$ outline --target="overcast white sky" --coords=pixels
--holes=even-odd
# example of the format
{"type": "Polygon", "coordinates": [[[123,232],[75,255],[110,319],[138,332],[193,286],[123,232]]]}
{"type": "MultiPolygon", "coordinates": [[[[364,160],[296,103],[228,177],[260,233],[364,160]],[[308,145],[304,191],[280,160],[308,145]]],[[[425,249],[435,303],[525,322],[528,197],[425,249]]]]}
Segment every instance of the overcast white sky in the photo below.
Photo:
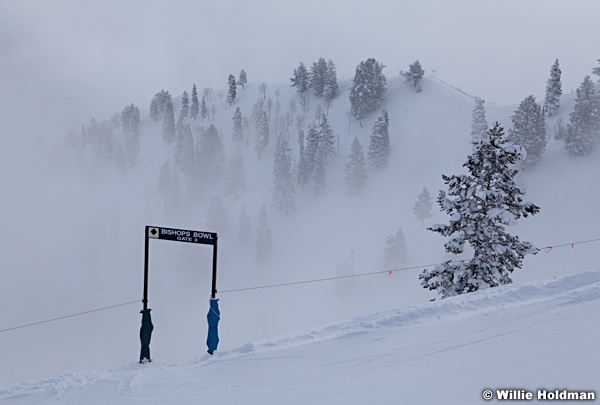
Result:
{"type": "Polygon", "coordinates": [[[429,75],[435,68],[438,78],[497,104],[515,104],[531,93],[542,98],[551,63],[558,57],[563,71],[563,92],[576,88],[600,57],[600,39],[599,30],[600,2],[577,0],[500,1],[496,0],[254,0],[196,1],[120,0],[0,0],[0,84],[3,115],[9,119],[51,114],[55,118],[50,125],[43,119],[25,120],[39,132],[59,132],[59,136],[91,118],[103,119],[132,102],[146,109],[153,94],[163,88],[178,96],[196,83],[198,87],[225,88],[230,72],[237,76],[242,68],[246,70],[250,81],[285,83],[300,60],[309,65],[321,56],[336,62],[339,78],[351,78],[357,63],[373,56],[386,64],[389,77],[418,58],[429,75]]]}

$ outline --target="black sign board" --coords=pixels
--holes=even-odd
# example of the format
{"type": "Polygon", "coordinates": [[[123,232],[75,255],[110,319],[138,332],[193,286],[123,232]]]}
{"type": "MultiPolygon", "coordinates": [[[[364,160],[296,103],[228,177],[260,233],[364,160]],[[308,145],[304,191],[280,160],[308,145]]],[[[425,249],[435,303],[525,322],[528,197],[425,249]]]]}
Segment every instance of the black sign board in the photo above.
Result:
{"type": "Polygon", "coordinates": [[[153,239],[159,239],[176,241],[202,244],[217,245],[217,233],[197,231],[166,228],[146,226],[147,237],[153,239]]]}

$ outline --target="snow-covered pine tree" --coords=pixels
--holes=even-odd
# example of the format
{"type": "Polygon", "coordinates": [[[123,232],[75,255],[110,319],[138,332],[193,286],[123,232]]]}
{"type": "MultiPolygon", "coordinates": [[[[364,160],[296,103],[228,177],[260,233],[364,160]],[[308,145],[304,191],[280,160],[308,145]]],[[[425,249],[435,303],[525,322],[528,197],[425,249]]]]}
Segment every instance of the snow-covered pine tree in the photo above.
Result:
{"type": "Polygon", "coordinates": [[[309,86],[309,74],[304,64],[301,61],[297,69],[294,69],[293,76],[290,80],[292,82],[291,87],[296,87],[296,92],[300,94],[301,98],[303,97],[303,93],[308,90],[309,86]]]}
{"type": "Polygon", "coordinates": [[[278,210],[283,212],[288,216],[296,207],[296,203],[294,199],[295,191],[295,187],[292,169],[292,161],[291,150],[285,137],[281,135],[277,137],[273,165],[273,186],[272,190],[273,196],[273,206],[278,210]]]}
{"type": "Polygon", "coordinates": [[[156,122],[165,112],[166,105],[168,101],[172,100],[171,96],[168,91],[165,91],[164,89],[157,93],[156,93],[154,97],[151,102],[150,109],[150,117],[156,122]]]}
{"type": "Polygon", "coordinates": [[[252,239],[252,232],[250,220],[246,209],[245,205],[242,205],[238,217],[238,228],[237,241],[239,245],[243,247],[247,246],[251,243],[252,239]]]}
{"type": "Polygon", "coordinates": [[[427,188],[425,186],[419,195],[414,207],[413,208],[413,212],[417,219],[425,226],[425,221],[433,217],[432,209],[433,205],[433,200],[427,188]]]}
{"type": "Polygon", "coordinates": [[[304,131],[301,127],[298,131],[299,154],[297,168],[297,181],[301,191],[304,191],[306,186],[309,184],[311,177],[310,167],[304,143],[304,131]]]}
{"type": "Polygon", "coordinates": [[[475,102],[475,106],[472,112],[471,135],[472,141],[479,141],[484,139],[487,135],[488,128],[488,124],[486,118],[485,108],[484,106],[485,100],[476,97],[475,102]]]}
{"type": "Polygon", "coordinates": [[[518,236],[514,236],[506,232],[505,226],[514,224],[522,217],[526,218],[539,212],[539,207],[530,202],[522,202],[524,193],[515,182],[519,160],[523,158],[523,151],[521,147],[509,145],[505,137],[503,128],[497,123],[488,132],[488,139],[476,142],[474,153],[469,156],[465,165],[469,174],[441,176],[448,187],[448,192],[440,191],[438,201],[440,208],[450,216],[450,223],[434,225],[428,229],[451,239],[445,243],[445,251],[458,255],[464,253],[465,243],[469,243],[474,252],[473,259],[462,261],[447,260],[444,264],[423,271],[419,277],[422,287],[435,291],[443,298],[449,297],[482,289],[511,283],[510,273],[522,266],[522,261],[526,254],[537,253],[537,249],[531,243],[519,240],[518,236]]]}
{"type": "Polygon", "coordinates": [[[338,94],[339,89],[337,81],[337,76],[335,64],[332,60],[329,60],[327,64],[327,68],[324,79],[323,97],[325,98],[326,102],[330,104],[331,102],[338,94]]]}
{"type": "Polygon", "coordinates": [[[313,188],[313,194],[316,196],[320,196],[324,191],[326,187],[325,172],[325,168],[326,162],[327,152],[322,143],[317,146],[317,148],[314,159],[314,164],[312,172],[313,188]]]}
{"type": "Polygon", "coordinates": [[[315,164],[318,149],[321,142],[321,133],[314,124],[309,124],[308,131],[306,141],[305,155],[307,163],[307,171],[312,179],[312,175],[315,164]]]}
{"type": "Polygon", "coordinates": [[[406,83],[412,83],[414,88],[416,92],[421,92],[421,88],[420,83],[423,78],[425,72],[422,68],[420,63],[417,59],[416,61],[409,65],[409,70],[406,72],[402,72],[406,83]]]}
{"type": "Polygon", "coordinates": [[[237,93],[237,87],[236,80],[234,75],[230,74],[228,78],[228,84],[229,88],[227,98],[227,102],[230,106],[231,105],[235,102],[237,93]]]}
{"type": "Polygon", "coordinates": [[[262,111],[257,127],[256,142],[255,149],[260,161],[262,154],[268,145],[269,141],[269,124],[266,112],[262,111]]]}
{"type": "Polygon", "coordinates": [[[320,137],[320,146],[323,150],[326,164],[328,157],[334,159],[337,155],[337,151],[335,146],[336,138],[333,130],[325,114],[322,114],[320,123],[319,127],[320,137]]]}
{"type": "Polygon", "coordinates": [[[208,116],[208,111],[206,103],[206,97],[207,96],[203,95],[202,100],[200,106],[200,116],[202,120],[208,116]]]}
{"type": "Polygon", "coordinates": [[[315,96],[323,96],[325,85],[325,79],[327,72],[327,63],[324,58],[320,57],[318,61],[313,63],[310,74],[310,86],[314,91],[315,96]]]}
{"type": "Polygon", "coordinates": [[[558,109],[560,105],[560,99],[562,92],[561,71],[558,58],[556,59],[550,70],[550,76],[547,82],[544,105],[543,110],[548,116],[552,116],[558,109]]]}
{"type": "Polygon", "coordinates": [[[268,217],[267,210],[265,205],[263,205],[259,212],[256,233],[256,262],[261,264],[265,263],[270,255],[272,244],[272,233],[268,221],[268,217]]]}
{"type": "Polygon", "coordinates": [[[140,133],[140,109],[132,103],[131,105],[125,107],[121,114],[121,119],[123,130],[125,133],[124,162],[126,167],[132,167],[137,163],[140,151],[140,141],[139,137],[140,133]]]}
{"type": "Polygon", "coordinates": [[[196,86],[194,83],[191,95],[191,104],[190,108],[189,117],[192,120],[196,120],[200,114],[199,103],[198,95],[197,91],[196,86]]]}
{"type": "Polygon", "coordinates": [[[243,68],[240,72],[239,77],[237,83],[239,85],[245,90],[245,86],[247,83],[247,75],[244,69],[243,68]]]}
{"type": "Polygon", "coordinates": [[[400,226],[394,235],[387,236],[383,253],[383,258],[384,268],[387,270],[397,269],[404,261],[406,259],[407,251],[405,236],[401,227],[400,226]]]}
{"type": "Polygon", "coordinates": [[[162,138],[164,142],[168,144],[172,143],[175,139],[176,132],[174,115],[173,106],[171,99],[168,99],[165,105],[164,116],[162,128],[162,138]]]}
{"type": "Polygon", "coordinates": [[[345,176],[346,190],[348,195],[357,195],[365,188],[368,175],[366,165],[366,161],[363,149],[357,136],[355,136],[351,147],[351,151],[348,157],[348,161],[345,166],[345,176]]]}
{"type": "Polygon", "coordinates": [[[518,108],[511,117],[512,123],[512,127],[508,132],[508,141],[524,148],[526,152],[526,157],[523,163],[526,166],[534,166],[538,164],[545,149],[547,144],[546,133],[545,119],[540,105],[536,103],[534,96],[530,95],[521,102],[518,108]]]}
{"type": "Polygon", "coordinates": [[[188,94],[185,90],[182,96],[181,107],[179,114],[179,119],[184,122],[185,122],[189,119],[190,103],[188,94]]]}
{"type": "Polygon", "coordinates": [[[243,143],[244,139],[243,120],[241,111],[239,106],[237,107],[232,119],[233,121],[233,134],[232,138],[234,144],[240,145],[243,143]]]}
{"type": "Polygon", "coordinates": [[[218,178],[222,175],[225,158],[224,148],[222,140],[215,126],[211,124],[208,129],[202,132],[199,139],[199,155],[196,162],[203,176],[203,180],[215,183],[218,178]]]}
{"type": "Polygon", "coordinates": [[[600,97],[596,91],[590,76],[586,76],[576,92],[576,97],[574,109],[570,114],[570,121],[567,127],[567,131],[565,139],[565,147],[571,153],[577,155],[583,155],[589,153],[592,149],[596,140],[598,139],[600,128],[600,97]]]}
{"type": "Polygon", "coordinates": [[[381,170],[387,168],[389,164],[388,159],[390,152],[389,125],[389,120],[387,110],[384,109],[374,124],[370,140],[369,151],[369,160],[372,167],[376,170],[381,170]]]}
{"type": "Polygon", "coordinates": [[[246,178],[247,174],[243,162],[243,156],[239,145],[237,145],[235,152],[229,163],[228,169],[225,177],[224,194],[226,198],[230,196],[237,198],[244,194],[246,190],[246,185],[247,183],[246,178]]]}
{"type": "Polygon", "coordinates": [[[362,118],[380,107],[385,96],[386,90],[386,79],[382,71],[385,66],[373,58],[370,58],[365,61],[360,62],[356,69],[354,77],[352,79],[352,85],[349,97],[351,105],[351,109],[350,114],[359,120],[360,125],[362,126],[362,118]]]}
{"type": "Polygon", "coordinates": [[[159,102],[156,95],[155,96],[151,101],[150,108],[150,118],[156,122],[159,118],[160,114],[159,109],[159,102]]]}

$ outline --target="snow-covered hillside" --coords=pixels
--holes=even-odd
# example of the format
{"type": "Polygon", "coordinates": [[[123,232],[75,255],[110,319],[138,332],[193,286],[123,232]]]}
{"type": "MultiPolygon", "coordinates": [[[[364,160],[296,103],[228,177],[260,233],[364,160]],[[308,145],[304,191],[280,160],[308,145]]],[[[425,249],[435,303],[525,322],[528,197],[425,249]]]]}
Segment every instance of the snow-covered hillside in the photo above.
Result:
{"type": "MultiPolygon", "coordinates": [[[[417,267],[413,270],[297,286],[220,294],[223,317],[220,327],[222,357],[167,367],[168,362],[186,362],[203,354],[210,283],[210,250],[164,242],[151,245],[150,301],[155,327],[151,348],[156,362],[145,369],[136,365],[107,374],[84,374],[79,372],[120,367],[138,358],[140,309],[133,305],[0,334],[0,385],[5,386],[51,374],[75,372],[73,376],[46,380],[49,387],[76,386],[110,395],[119,390],[136,398],[147,398],[141,386],[171,395],[157,380],[173,378],[182,395],[212,391],[216,397],[238,388],[260,398],[260,385],[242,379],[280,376],[280,398],[309,395],[314,382],[316,395],[342,395],[342,389],[317,383],[341,367],[341,375],[357,375],[366,367],[390,369],[390,376],[374,373],[372,379],[348,379],[349,397],[358,399],[371,394],[366,382],[390,386],[385,399],[406,389],[422,390],[433,381],[425,381],[425,374],[457,375],[460,370],[473,370],[468,384],[475,399],[486,385],[569,385],[576,373],[552,366],[552,357],[539,364],[543,374],[534,373],[534,360],[516,371],[549,377],[550,381],[509,379],[509,366],[498,368],[499,382],[485,380],[485,359],[477,357],[476,366],[468,363],[470,342],[489,339],[476,354],[500,361],[516,343],[524,347],[510,365],[546,346],[524,345],[528,335],[510,328],[532,322],[535,338],[561,330],[559,346],[570,336],[582,307],[591,314],[596,302],[565,306],[565,312],[574,316],[552,329],[544,317],[535,318],[536,295],[526,296],[527,289],[548,290],[551,284],[537,285],[536,280],[597,269],[596,242],[546,250],[525,259],[524,268],[513,273],[515,282],[535,282],[408,310],[398,308],[425,303],[435,296],[418,285],[420,267],[446,259],[442,238],[422,227],[411,210],[424,185],[435,195],[442,186],[441,174],[459,173],[471,149],[469,132],[474,100],[440,81],[425,79],[422,93],[416,93],[398,77],[390,77],[385,107],[389,112],[392,153],[388,171],[370,174],[365,192],[353,199],[344,195],[343,170],[354,135],[366,146],[377,112],[363,119],[364,128],[347,118],[349,81],[340,82],[341,93],[332,104],[328,117],[339,139],[340,156],[326,167],[327,191],[317,199],[308,192],[297,196],[298,210],[289,217],[272,209],[271,189],[273,140],[261,161],[255,156],[253,139],[243,151],[249,189],[242,198],[225,200],[233,233],[241,205],[245,205],[255,228],[260,205],[267,205],[274,242],[271,256],[265,266],[254,263],[254,248],[240,248],[225,234],[219,244],[219,291],[384,270],[382,256],[385,239],[402,226],[409,251],[403,267],[417,267]],[[397,313],[439,313],[441,320],[430,318],[408,328],[392,326],[365,334],[289,348],[279,340],[271,350],[261,344],[240,357],[233,349],[279,335],[387,310],[397,313]],[[451,316],[453,305],[475,305],[478,299],[486,300],[490,313],[466,311],[451,316]],[[507,326],[499,321],[517,293],[519,306],[507,309],[507,326]],[[229,385],[212,389],[200,384],[208,379],[229,385]],[[354,249],[355,267],[343,265],[354,249]],[[425,357],[411,377],[413,359],[425,357]],[[88,386],[77,383],[77,379],[97,381],[88,386]],[[208,367],[214,367],[217,377],[209,377],[208,367]],[[290,372],[305,367],[306,376],[290,372]],[[412,333],[403,344],[400,338],[406,333],[412,333]],[[228,383],[225,374],[236,376],[228,383]]],[[[8,269],[10,283],[0,283],[4,312],[0,329],[141,299],[145,224],[204,231],[208,202],[222,191],[218,187],[192,202],[178,215],[167,217],[155,189],[160,168],[174,152],[162,143],[159,123],[151,123],[142,100],[142,159],[134,171],[124,174],[88,163],[74,165],[53,145],[36,145],[46,158],[28,164],[18,182],[7,179],[6,194],[16,214],[6,218],[2,267],[8,269]]],[[[600,164],[599,150],[584,157],[569,156],[559,143],[552,142],[538,166],[523,173],[519,181],[527,190],[526,198],[541,207],[541,212],[510,230],[539,247],[583,241],[600,237],[600,217],[594,214],[600,193],[596,178],[600,164]]],[[[219,106],[214,122],[225,142],[227,158],[231,157],[232,107],[219,106]]],[[[259,97],[258,83],[250,83],[236,102],[246,117],[259,97]]],[[[515,106],[504,107],[486,104],[488,123],[498,120],[508,128],[515,106]]],[[[297,95],[289,85],[268,85],[267,96],[274,99],[277,88],[283,112],[297,95]]],[[[37,393],[34,397],[19,397],[29,386],[2,390],[4,396],[25,403],[54,394],[37,393]]],[[[565,95],[558,116],[566,122],[573,103],[573,95],[565,95]]],[[[450,378],[445,391],[465,393],[466,386],[450,378]]],[[[587,273],[567,280],[584,280],[593,286],[597,273],[587,273]]],[[[350,321],[350,330],[364,324],[382,324],[373,321],[350,321]]],[[[307,116],[312,117],[320,100],[310,95],[312,108],[307,116]]],[[[437,213],[428,223],[446,222],[445,214],[437,213]]],[[[292,131],[289,142],[297,154],[296,133],[292,131]]],[[[340,375],[333,384],[347,384],[340,375]]],[[[298,337],[292,340],[303,344],[309,339],[298,337]]],[[[539,310],[549,317],[557,312],[539,310]]],[[[11,167],[10,157],[1,164],[11,167]]],[[[371,318],[396,317],[388,314],[371,318]]]]}
{"type": "Polygon", "coordinates": [[[234,404],[383,404],[416,403],[424,405],[487,403],[482,397],[483,391],[504,389],[524,390],[532,393],[537,401],[538,390],[589,392],[599,395],[600,362],[595,348],[599,331],[600,295],[600,272],[596,271],[545,280],[495,288],[431,303],[374,314],[220,352],[213,357],[204,355],[178,365],[160,361],[142,365],[135,363],[104,372],[72,373],[0,389],[0,401],[8,405],[25,404],[192,404],[205,403],[234,404]]]}

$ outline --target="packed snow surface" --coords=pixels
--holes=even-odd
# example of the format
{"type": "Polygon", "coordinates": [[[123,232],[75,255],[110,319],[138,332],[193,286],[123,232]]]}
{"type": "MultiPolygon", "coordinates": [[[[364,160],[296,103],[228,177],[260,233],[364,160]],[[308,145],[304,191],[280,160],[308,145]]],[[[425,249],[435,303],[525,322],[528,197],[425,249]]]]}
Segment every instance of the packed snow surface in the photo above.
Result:
{"type": "Polygon", "coordinates": [[[444,300],[370,315],[270,340],[245,344],[238,348],[203,356],[184,364],[169,364],[159,360],[141,365],[136,363],[104,372],[66,374],[0,389],[0,400],[4,404],[195,404],[203,403],[228,404],[399,404],[465,404],[486,403],[482,398],[483,389],[502,389],[594,391],[600,394],[600,356],[596,347],[600,328],[600,270],[499,287],[444,300]]]}

